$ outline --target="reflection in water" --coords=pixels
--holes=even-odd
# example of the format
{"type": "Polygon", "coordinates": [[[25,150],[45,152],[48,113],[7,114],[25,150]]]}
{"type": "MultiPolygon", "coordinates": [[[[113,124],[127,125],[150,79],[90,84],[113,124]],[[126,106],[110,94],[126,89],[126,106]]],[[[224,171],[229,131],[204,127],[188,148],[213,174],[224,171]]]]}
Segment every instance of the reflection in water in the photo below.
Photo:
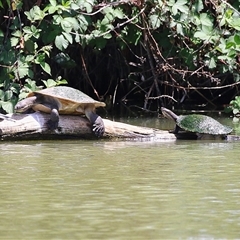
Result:
{"type": "Polygon", "coordinates": [[[37,142],[1,143],[0,148],[1,153],[0,184],[0,239],[158,239],[189,238],[193,239],[232,238],[239,238],[240,216],[240,184],[239,175],[240,169],[239,160],[240,150],[238,142],[212,141],[170,141],[154,143],[148,142],[98,141],[64,141],[50,142],[37,142]]]}

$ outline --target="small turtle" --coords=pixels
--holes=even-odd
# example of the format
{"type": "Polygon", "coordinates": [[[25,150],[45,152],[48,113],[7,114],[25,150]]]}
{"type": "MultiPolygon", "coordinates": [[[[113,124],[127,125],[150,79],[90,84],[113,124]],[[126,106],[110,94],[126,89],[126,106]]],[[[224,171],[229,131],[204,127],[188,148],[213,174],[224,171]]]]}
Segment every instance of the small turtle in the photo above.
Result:
{"type": "Polygon", "coordinates": [[[226,135],[232,132],[232,128],[223,125],[214,119],[208,116],[204,115],[197,114],[183,115],[178,116],[170,110],[163,107],[161,107],[161,110],[164,116],[169,119],[173,120],[176,122],[176,126],[172,133],[177,134],[181,129],[191,133],[195,133],[196,134],[198,138],[202,138],[203,135],[215,136],[219,136],[223,139],[226,138],[226,135]]]}
{"type": "Polygon", "coordinates": [[[39,111],[47,113],[50,113],[50,119],[47,123],[50,129],[56,129],[58,126],[59,118],[59,114],[80,115],[84,113],[92,125],[92,129],[95,135],[99,137],[102,136],[105,130],[104,125],[102,118],[95,113],[95,108],[100,107],[104,107],[106,103],[97,101],[80,91],[66,86],[57,86],[29,93],[27,97],[16,104],[15,109],[16,112],[25,112],[31,109],[35,111],[39,111]]]}

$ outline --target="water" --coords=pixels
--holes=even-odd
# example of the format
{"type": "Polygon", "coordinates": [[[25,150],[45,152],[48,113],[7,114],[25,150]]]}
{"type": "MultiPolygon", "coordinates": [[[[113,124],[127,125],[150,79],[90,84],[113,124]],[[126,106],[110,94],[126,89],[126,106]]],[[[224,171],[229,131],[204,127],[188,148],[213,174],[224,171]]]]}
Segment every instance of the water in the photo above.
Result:
{"type": "MultiPolygon", "coordinates": [[[[240,142],[212,141],[165,141],[156,143],[144,142],[103,141],[61,141],[1,142],[0,147],[0,159],[1,163],[0,174],[0,239],[126,239],[224,239],[240,239],[240,166],[239,162],[240,150],[240,142]]],[[[144,124],[153,124],[151,120],[143,120],[144,124]]],[[[159,121],[154,120],[154,127],[160,125],[159,121]]],[[[143,125],[139,120],[138,125],[143,125]]]]}

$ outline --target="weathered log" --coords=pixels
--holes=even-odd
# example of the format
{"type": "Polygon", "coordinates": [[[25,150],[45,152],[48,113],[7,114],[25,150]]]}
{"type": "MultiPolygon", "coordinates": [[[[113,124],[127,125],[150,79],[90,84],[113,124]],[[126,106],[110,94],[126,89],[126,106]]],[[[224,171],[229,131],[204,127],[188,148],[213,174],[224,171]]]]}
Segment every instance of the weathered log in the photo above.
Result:
{"type": "MultiPolygon", "coordinates": [[[[38,112],[30,114],[18,114],[0,115],[0,137],[2,140],[43,139],[64,139],[69,138],[88,139],[92,139],[96,138],[91,130],[91,126],[89,122],[86,118],[80,116],[66,115],[60,115],[59,126],[56,130],[49,130],[46,123],[49,119],[49,116],[50,115],[38,112]]],[[[156,129],[137,126],[132,125],[119,122],[111,121],[107,119],[103,119],[105,127],[105,132],[103,138],[108,139],[118,138],[136,140],[158,141],[163,140],[174,140],[176,139],[175,135],[168,132],[156,129]]]]}

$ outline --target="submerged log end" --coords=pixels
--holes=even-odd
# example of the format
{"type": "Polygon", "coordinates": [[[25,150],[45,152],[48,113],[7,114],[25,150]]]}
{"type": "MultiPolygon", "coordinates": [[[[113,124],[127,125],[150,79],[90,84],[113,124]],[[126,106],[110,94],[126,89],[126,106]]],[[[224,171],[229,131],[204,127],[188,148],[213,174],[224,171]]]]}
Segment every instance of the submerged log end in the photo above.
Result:
{"type": "Polygon", "coordinates": [[[157,129],[144,127],[132,125],[124,123],[111,121],[107,119],[103,119],[105,127],[105,136],[111,138],[121,138],[142,139],[148,140],[171,139],[176,139],[175,135],[170,133],[167,131],[159,130],[157,129]]]}

